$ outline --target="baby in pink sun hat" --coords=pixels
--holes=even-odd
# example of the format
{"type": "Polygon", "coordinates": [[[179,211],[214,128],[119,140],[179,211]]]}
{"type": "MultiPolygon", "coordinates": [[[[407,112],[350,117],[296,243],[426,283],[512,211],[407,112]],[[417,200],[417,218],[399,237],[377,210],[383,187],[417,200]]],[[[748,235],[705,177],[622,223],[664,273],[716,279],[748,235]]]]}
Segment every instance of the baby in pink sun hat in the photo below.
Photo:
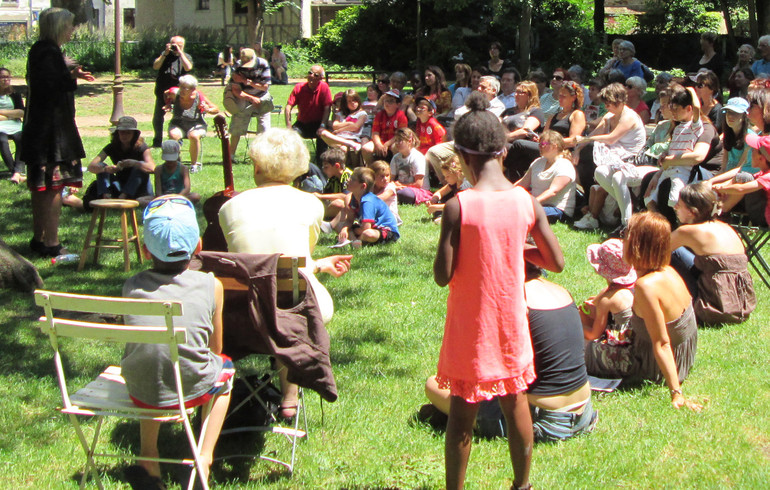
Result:
{"type": "Polygon", "coordinates": [[[600,276],[607,280],[607,286],[596,295],[587,299],[579,308],[584,330],[584,339],[590,341],[598,339],[607,331],[609,337],[618,337],[618,332],[622,332],[631,316],[631,307],[633,303],[633,287],[637,278],[634,268],[623,261],[623,241],[616,239],[611,239],[599,244],[593,244],[587,247],[586,255],[589,262],[600,276]]]}

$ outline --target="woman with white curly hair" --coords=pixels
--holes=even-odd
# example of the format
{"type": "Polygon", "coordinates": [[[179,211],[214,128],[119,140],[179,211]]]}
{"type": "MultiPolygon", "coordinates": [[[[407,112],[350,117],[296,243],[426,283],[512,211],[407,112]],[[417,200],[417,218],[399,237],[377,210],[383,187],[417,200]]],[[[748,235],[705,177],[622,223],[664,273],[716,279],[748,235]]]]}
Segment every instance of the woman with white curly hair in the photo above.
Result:
{"type": "MultiPolygon", "coordinates": [[[[292,256],[306,257],[305,274],[318,302],[324,323],[329,323],[333,314],[333,303],[330,295],[314,274],[324,272],[336,277],[343,275],[350,269],[351,255],[336,255],[313,260],[312,254],[319,236],[324,213],[323,203],[312,195],[291,186],[295,179],[308,171],[309,153],[299,133],[286,129],[272,128],[256,136],[250,147],[249,154],[254,166],[254,180],[257,187],[240,193],[223,205],[219,213],[219,221],[227,242],[228,252],[239,253],[264,254],[279,253],[292,256]]],[[[286,370],[281,370],[283,400],[281,406],[281,415],[287,419],[295,415],[297,404],[297,386],[285,380],[286,370]]]]}

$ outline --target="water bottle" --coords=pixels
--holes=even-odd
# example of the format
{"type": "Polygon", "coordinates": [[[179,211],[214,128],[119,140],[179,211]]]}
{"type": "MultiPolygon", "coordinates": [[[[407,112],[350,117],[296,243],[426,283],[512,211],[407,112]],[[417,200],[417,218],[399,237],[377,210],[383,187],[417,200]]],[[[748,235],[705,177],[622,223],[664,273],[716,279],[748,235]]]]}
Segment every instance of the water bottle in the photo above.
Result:
{"type": "Polygon", "coordinates": [[[69,263],[79,261],[79,254],[70,253],[68,254],[62,254],[55,257],[51,259],[52,265],[69,263]]]}

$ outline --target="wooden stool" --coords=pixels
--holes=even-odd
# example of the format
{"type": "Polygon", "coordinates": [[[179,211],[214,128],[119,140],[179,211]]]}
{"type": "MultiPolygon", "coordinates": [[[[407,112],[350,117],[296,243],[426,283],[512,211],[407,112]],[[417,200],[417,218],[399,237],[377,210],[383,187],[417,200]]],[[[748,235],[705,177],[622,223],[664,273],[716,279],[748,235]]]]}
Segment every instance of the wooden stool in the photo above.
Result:
{"type": "Polygon", "coordinates": [[[100,249],[105,248],[122,249],[124,257],[124,271],[130,271],[130,244],[135,243],[139,263],[142,264],[142,253],[135,210],[139,204],[136,200],[116,199],[96,199],[89,204],[93,207],[93,213],[87,234],[77,270],[80,271],[84,268],[89,248],[94,248],[94,264],[98,264],[100,249]],[[104,221],[108,210],[119,210],[121,214],[121,225],[122,237],[115,239],[103,238],[104,221]],[[99,221],[97,233],[93,245],[91,239],[97,220],[99,221]],[[129,213],[133,236],[129,237],[128,232],[129,213]]]}

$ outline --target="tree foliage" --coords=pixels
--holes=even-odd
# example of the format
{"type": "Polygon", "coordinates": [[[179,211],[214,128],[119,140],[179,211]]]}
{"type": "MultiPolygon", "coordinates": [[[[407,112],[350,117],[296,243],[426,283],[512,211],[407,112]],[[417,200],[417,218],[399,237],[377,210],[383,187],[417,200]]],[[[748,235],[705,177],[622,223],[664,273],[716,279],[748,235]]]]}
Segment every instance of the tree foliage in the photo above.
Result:
{"type": "Polygon", "coordinates": [[[418,57],[417,4],[414,0],[370,0],[358,7],[352,7],[339,12],[334,20],[326,24],[311,41],[316,56],[342,64],[363,66],[368,65],[385,70],[405,69],[414,66],[419,57],[426,64],[436,64],[447,69],[451,68],[453,58],[462,52],[463,61],[472,65],[486,62],[488,58],[488,45],[493,39],[503,44],[502,56],[517,62],[520,54],[516,52],[524,2],[529,2],[532,7],[532,59],[536,62],[541,61],[548,65],[577,63],[590,66],[593,59],[605,56],[598,52],[600,44],[592,29],[593,2],[586,0],[489,0],[484,2],[467,0],[421,0],[419,41],[421,53],[418,57]]]}
{"type": "Polygon", "coordinates": [[[706,7],[714,9],[713,3],[700,0],[646,0],[646,12],[639,17],[639,31],[643,33],[656,34],[665,34],[688,33],[710,31],[714,32],[718,31],[721,21],[718,15],[709,14],[706,7]]]}

